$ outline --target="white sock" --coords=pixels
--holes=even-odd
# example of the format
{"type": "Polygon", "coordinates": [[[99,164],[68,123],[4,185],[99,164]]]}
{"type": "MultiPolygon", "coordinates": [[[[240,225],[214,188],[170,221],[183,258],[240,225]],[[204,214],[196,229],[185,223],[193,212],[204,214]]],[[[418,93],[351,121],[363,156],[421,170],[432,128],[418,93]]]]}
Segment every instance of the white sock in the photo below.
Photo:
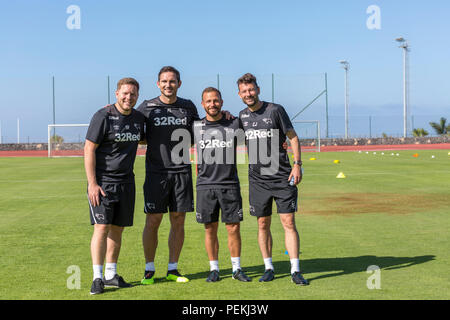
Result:
{"type": "Polygon", "coordinates": [[[267,269],[271,269],[274,270],[274,267],[272,263],[272,259],[271,257],[269,258],[265,258],[264,261],[266,271],[267,269]]]}
{"type": "Polygon", "coordinates": [[[154,273],[155,269],[154,262],[147,262],[145,267],[145,271],[153,271],[154,273]]]}
{"type": "Polygon", "coordinates": [[[105,268],[105,280],[110,280],[116,275],[117,271],[117,263],[106,263],[105,268]]]}
{"type": "Polygon", "coordinates": [[[93,265],[93,280],[97,279],[98,278],[102,279],[103,269],[103,265],[93,265]]]}
{"type": "Polygon", "coordinates": [[[299,261],[299,259],[290,259],[291,265],[291,274],[295,273],[296,272],[300,272],[299,261]]]}
{"type": "Polygon", "coordinates": [[[219,264],[218,260],[212,260],[214,261],[209,261],[210,265],[210,271],[216,270],[219,271],[219,264]]]}
{"type": "Polygon", "coordinates": [[[175,263],[169,263],[168,266],[168,271],[175,270],[177,269],[177,262],[173,262],[175,263]]]}
{"type": "Polygon", "coordinates": [[[231,257],[232,268],[232,272],[234,272],[238,269],[241,269],[240,262],[240,257],[231,257]]]}

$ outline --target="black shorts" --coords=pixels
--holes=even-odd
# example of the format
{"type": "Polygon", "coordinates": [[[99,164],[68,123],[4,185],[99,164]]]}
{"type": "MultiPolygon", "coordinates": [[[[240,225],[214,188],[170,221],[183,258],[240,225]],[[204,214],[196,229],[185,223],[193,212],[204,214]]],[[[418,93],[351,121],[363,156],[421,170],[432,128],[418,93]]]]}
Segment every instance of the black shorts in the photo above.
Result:
{"type": "Polygon", "coordinates": [[[94,208],[88,199],[90,210],[90,216],[91,224],[110,224],[122,227],[131,226],[133,225],[135,202],[135,183],[124,183],[126,184],[104,182],[99,184],[107,196],[100,195],[100,204],[94,208]]]}
{"type": "Polygon", "coordinates": [[[197,190],[196,215],[197,222],[206,224],[219,221],[219,209],[221,210],[222,223],[238,223],[243,220],[242,200],[240,192],[240,189],[225,189],[220,188],[216,189],[209,189],[197,190]]]}
{"type": "Polygon", "coordinates": [[[181,212],[190,212],[194,211],[193,191],[192,180],[192,175],[189,171],[188,173],[147,173],[143,187],[144,191],[144,202],[145,200],[144,212],[149,214],[154,213],[181,212]]]}
{"type": "Polygon", "coordinates": [[[297,209],[298,191],[296,186],[291,186],[288,181],[278,182],[269,182],[265,183],[263,182],[249,181],[249,193],[250,215],[258,217],[264,217],[272,215],[272,204],[274,199],[276,204],[278,213],[295,213],[297,209]]]}

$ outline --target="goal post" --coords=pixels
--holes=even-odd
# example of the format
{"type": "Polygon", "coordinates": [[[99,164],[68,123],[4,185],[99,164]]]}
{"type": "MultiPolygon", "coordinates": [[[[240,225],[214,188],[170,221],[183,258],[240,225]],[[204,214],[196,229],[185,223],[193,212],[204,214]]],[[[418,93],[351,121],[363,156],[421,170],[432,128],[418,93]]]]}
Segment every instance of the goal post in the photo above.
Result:
{"type": "Polygon", "coordinates": [[[89,124],[48,124],[48,157],[77,157],[83,156],[84,152],[84,143],[87,131],[89,124]]]}
{"type": "Polygon", "coordinates": [[[320,152],[321,141],[320,140],[320,124],[319,120],[304,120],[302,121],[292,121],[295,130],[300,140],[302,151],[309,152],[320,152]]]}

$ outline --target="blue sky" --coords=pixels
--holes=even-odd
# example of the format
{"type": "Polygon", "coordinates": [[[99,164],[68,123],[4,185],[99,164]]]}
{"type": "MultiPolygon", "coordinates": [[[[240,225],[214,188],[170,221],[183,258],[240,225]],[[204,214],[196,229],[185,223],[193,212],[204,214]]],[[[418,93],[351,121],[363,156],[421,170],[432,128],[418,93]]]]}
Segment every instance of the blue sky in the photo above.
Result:
{"type": "MultiPolygon", "coordinates": [[[[271,74],[275,74],[275,101],[284,105],[291,117],[324,89],[323,73],[328,75],[330,131],[335,136],[343,135],[344,97],[344,72],[337,61],[344,59],[350,61],[350,134],[367,135],[367,118],[372,115],[375,134],[381,130],[395,134],[402,132],[402,53],[393,39],[403,35],[411,44],[410,66],[410,116],[414,114],[416,127],[426,127],[428,121],[437,121],[440,116],[450,117],[450,85],[448,80],[450,49],[448,41],[450,3],[444,0],[424,1],[389,0],[303,1],[234,1],[114,1],[110,0],[30,1],[3,2],[0,14],[0,85],[5,91],[1,103],[0,123],[4,142],[16,140],[16,120],[20,117],[22,140],[45,140],[48,124],[52,122],[52,75],[56,80],[56,123],[87,123],[94,112],[107,103],[107,75],[111,77],[111,100],[117,80],[125,76],[134,76],[142,85],[139,102],[157,95],[156,74],[163,65],[173,65],[181,71],[183,83],[178,95],[194,100],[202,115],[199,96],[204,86],[215,85],[218,73],[226,108],[235,114],[244,107],[237,96],[235,82],[242,73],[251,72],[258,76],[264,100],[271,100],[271,74]],[[379,6],[381,14],[381,30],[369,30],[365,24],[371,15],[365,12],[370,5],[379,6]],[[70,5],[78,5],[81,11],[80,29],[69,30],[65,24],[70,15],[66,11],[70,5]],[[381,128],[384,119],[396,119],[386,128],[381,128]]],[[[325,118],[325,99],[320,99],[301,115],[301,119],[320,120],[323,129],[325,118]]]]}

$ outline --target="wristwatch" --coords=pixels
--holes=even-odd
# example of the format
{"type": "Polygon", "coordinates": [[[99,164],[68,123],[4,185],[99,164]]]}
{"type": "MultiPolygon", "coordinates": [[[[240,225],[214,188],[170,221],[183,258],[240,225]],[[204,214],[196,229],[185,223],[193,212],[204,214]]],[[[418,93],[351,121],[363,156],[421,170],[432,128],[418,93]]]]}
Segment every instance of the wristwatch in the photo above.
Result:
{"type": "Polygon", "coordinates": [[[294,166],[296,164],[300,166],[302,166],[302,161],[293,161],[294,166]]]}

